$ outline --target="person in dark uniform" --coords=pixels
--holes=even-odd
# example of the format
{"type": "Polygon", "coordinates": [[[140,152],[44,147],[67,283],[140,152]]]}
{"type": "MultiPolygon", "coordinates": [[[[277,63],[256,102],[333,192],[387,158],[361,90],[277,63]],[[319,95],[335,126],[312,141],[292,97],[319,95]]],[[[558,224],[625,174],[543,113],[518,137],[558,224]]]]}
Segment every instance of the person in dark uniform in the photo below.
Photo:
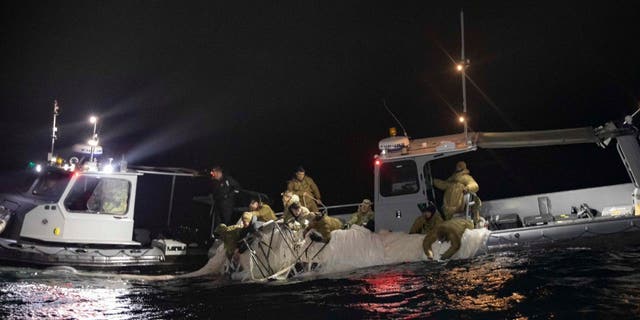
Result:
{"type": "Polygon", "coordinates": [[[215,225],[222,223],[229,225],[235,224],[239,217],[238,215],[233,212],[236,194],[238,193],[241,188],[239,183],[229,175],[225,175],[221,167],[217,166],[212,169],[210,173],[212,177],[212,195],[214,202],[214,209],[215,225]]]}

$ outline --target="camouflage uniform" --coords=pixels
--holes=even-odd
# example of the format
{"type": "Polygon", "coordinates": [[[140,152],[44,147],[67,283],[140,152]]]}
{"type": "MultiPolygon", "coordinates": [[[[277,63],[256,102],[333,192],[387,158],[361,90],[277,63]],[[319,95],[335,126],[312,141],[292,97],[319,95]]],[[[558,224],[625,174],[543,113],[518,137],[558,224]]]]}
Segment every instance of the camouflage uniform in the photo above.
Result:
{"type": "Polygon", "coordinates": [[[318,212],[318,207],[316,201],[321,201],[321,196],[318,188],[313,179],[305,175],[301,181],[296,178],[291,179],[288,183],[287,190],[290,191],[299,196],[301,205],[306,207],[312,212],[318,212]],[[309,195],[304,196],[305,191],[309,195]]]}
{"type": "Polygon", "coordinates": [[[238,247],[238,243],[247,235],[248,230],[241,225],[234,225],[228,226],[224,224],[220,224],[216,229],[215,232],[222,240],[225,247],[225,252],[227,257],[230,258],[234,255],[235,251],[238,247]]]}
{"type": "Polygon", "coordinates": [[[461,239],[466,229],[473,229],[473,223],[467,219],[455,218],[443,222],[436,227],[434,231],[428,234],[423,241],[423,249],[425,254],[429,255],[432,245],[436,240],[449,241],[451,244],[450,248],[440,257],[443,259],[448,259],[459,250],[461,243],[461,239]]]}
{"type": "Polygon", "coordinates": [[[358,225],[363,226],[367,224],[370,220],[374,220],[375,214],[372,210],[368,210],[370,211],[364,212],[359,211],[354,213],[353,213],[350,219],[347,223],[349,225],[358,225]]]}
{"type": "Polygon", "coordinates": [[[326,215],[324,215],[320,218],[316,218],[312,220],[306,229],[305,233],[312,229],[318,232],[322,237],[322,241],[326,243],[330,240],[332,231],[342,229],[343,225],[340,220],[326,215]]]}
{"type": "Polygon", "coordinates": [[[255,211],[250,211],[250,213],[257,217],[258,221],[268,222],[266,221],[276,220],[276,217],[274,212],[269,205],[265,204],[261,204],[259,209],[255,211]]]}
{"type": "Polygon", "coordinates": [[[434,212],[430,218],[426,218],[424,214],[418,217],[414,222],[408,234],[432,234],[434,229],[443,222],[441,215],[437,212],[434,212]]]}
{"type": "MultiPolygon", "coordinates": [[[[452,218],[453,214],[464,212],[465,209],[464,198],[465,187],[468,192],[477,193],[480,187],[471,175],[464,162],[458,162],[457,167],[457,171],[445,181],[440,179],[434,179],[434,186],[439,189],[444,191],[444,193],[442,209],[447,221],[452,218]]],[[[475,202],[478,207],[476,209],[479,215],[479,209],[480,201],[475,202]]]]}
{"type": "Polygon", "coordinates": [[[306,207],[302,206],[300,208],[301,212],[297,218],[292,214],[286,219],[284,221],[290,229],[296,231],[304,229],[309,225],[309,223],[315,219],[315,214],[311,213],[306,207]]]}

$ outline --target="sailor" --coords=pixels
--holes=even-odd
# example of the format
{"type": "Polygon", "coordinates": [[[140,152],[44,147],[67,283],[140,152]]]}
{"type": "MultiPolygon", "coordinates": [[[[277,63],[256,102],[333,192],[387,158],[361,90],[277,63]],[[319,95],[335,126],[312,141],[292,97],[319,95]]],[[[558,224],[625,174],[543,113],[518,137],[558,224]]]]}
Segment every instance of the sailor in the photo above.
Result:
{"type": "Polygon", "coordinates": [[[241,188],[238,182],[230,176],[225,174],[220,166],[215,166],[210,172],[212,179],[212,194],[214,202],[214,210],[215,222],[216,224],[223,223],[230,225],[236,222],[238,218],[233,211],[236,195],[241,188]]]}
{"type": "Polygon", "coordinates": [[[260,221],[266,222],[272,220],[276,220],[276,216],[275,216],[274,212],[268,204],[264,203],[259,199],[252,199],[249,205],[249,212],[255,216],[260,221]]]}
{"type": "Polygon", "coordinates": [[[352,214],[350,219],[347,223],[348,226],[354,225],[358,225],[363,226],[373,231],[374,229],[374,219],[375,215],[371,208],[372,202],[368,199],[364,199],[358,207],[358,211],[352,214]]]}
{"type": "Polygon", "coordinates": [[[318,188],[314,181],[311,177],[307,176],[304,168],[300,166],[296,169],[294,178],[288,181],[287,190],[292,192],[297,195],[300,199],[301,204],[306,207],[312,212],[318,212],[318,207],[317,205],[321,203],[321,196],[318,188]]]}
{"type": "Polygon", "coordinates": [[[452,218],[454,219],[444,221],[436,227],[434,231],[426,235],[423,241],[423,249],[425,253],[429,258],[433,258],[433,254],[431,248],[432,244],[437,240],[442,242],[446,241],[450,242],[451,246],[441,257],[442,260],[448,259],[460,249],[462,237],[466,229],[473,229],[473,223],[469,220],[461,218],[452,218]]]}
{"type": "Polygon", "coordinates": [[[298,202],[294,202],[288,207],[292,216],[288,219],[284,220],[284,221],[290,229],[296,231],[305,229],[309,224],[315,217],[315,215],[309,211],[306,207],[302,206],[298,202]]]}
{"type": "Polygon", "coordinates": [[[217,226],[214,232],[214,234],[222,240],[225,247],[225,251],[227,258],[237,260],[238,255],[241,253],[240,246],[243,239],[250,233],[252,224],[253,214],[246,212],[241,215],[241,224],[232,225],[228,226],[223,223],[217,226]]]}
{"type": "Polygon", "coordinates": [[[289,208],[291,204],[300,202],[299,197],[296,195],[291,191],[283,191],[285,192],[281,193],[282,197],[283,207],[283,220],[286,221],[293,217],[292,216],[290,211],[289,208]]]}
{"type": "Polygon", "coordinates": [[[322,213],[312,213],[312,215],[315,215],[309,224],[305,229],[303,236],[310,232],[310,237],[313,241],[317,241],[321,242],[328,243],[331,237],[331,232],[335,230],[340,230],[343,226],[342,222],[338,219],[334,218],[322,213]]]}
{"type": "Polygon", "coordinates": [[[427,203],[419,203],[418,206],[422,214],[415,220],[408,234],[432,234],[435,228],[443,222],[443,220],[434,203],[430,201],[427,203]]]}
{"type": "MultiPolygon", "coordinates": [[[[464,161],[459,161],[456,165],[455,172],[446,180],[434,179],[434,186],[439,189],[444,191],[443,204],[442,209],[446,220],[451,219],[455,213],[463,213],[465,208],[464,194],[469,193],[474,194],[478,192],[479,188],[478,184],[470,174],[464,161]]],[[[477,201],[478,208],[476,208],[479,216],[479,209],[480,201],[477,201]]]]}

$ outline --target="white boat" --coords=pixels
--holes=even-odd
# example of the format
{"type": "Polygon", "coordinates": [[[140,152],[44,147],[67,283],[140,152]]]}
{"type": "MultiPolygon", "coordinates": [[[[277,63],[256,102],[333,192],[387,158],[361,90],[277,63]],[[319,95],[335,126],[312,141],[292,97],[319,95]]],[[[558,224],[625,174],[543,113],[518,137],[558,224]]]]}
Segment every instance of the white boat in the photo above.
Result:
{"type": "MultiPolygon", "coordinates": [[[[203,213],[176,210],[176,203],[185,195],[177,196],[177,185],[184,186],[195,181],[209,180],[195,170],[182,168],[127,166],[126,162],[102,161],[98,159],[102,152],[94,126],[94,134],[87,145],[79,145],[73,148],[78,155],[66,160],[52,155],[56,132],[55,121],[58,111],[56,103],[54,110],[52,149],[47,161],[30,163],[30,168],[26,173],[27,187],[15,192],[0,194],[0,262],[41,266],[69,266],[78,268],[105,269],[116,272],[134,269],[142,271],[160,272],[169,270],[188,271],[200,267],[206,262],[212,226],[210,209],[203,207],[205,225],[193,225],[187,216],[203,213]],[[195,228],[200,228],[201,237],[196,236],[195,228]],[[83,162],[77,158],[89,158],[83,162]]],[[[193,195],[187,195],[187,200],[193,203],[193,195]]],[[[12,183],[24,183],[18,179],[12,183]]]]}

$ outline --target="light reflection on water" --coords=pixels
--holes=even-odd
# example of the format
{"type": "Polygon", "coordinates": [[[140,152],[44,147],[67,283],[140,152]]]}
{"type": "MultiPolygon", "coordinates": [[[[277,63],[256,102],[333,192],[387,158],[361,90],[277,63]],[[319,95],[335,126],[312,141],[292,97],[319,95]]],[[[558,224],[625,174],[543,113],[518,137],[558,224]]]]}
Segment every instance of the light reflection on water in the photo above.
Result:
{"type": "Polygon", "coordinates": [[[404,264],[357,270],[352,272],[283,282],[259,283],[240,283],[214,277],[156,282],[128,281],[110,278],[80,276],[72,273],[42,271],[33,269],[0,267],[0,319],[50,318],[63,319],[139,319],[214,318],[218,316],[232,319],[255,317],[261,318],[350,319],[368,318],[439,319],[485,319],[489,318],[528,319],[569,318],[637,318],[640,314],[640,277],[637,266],[640,262],[640,249],[621,252],[602,252],[579,249],[530,253],[504,253],[480,257],[469,261],[433,262],[404,264]]]}

